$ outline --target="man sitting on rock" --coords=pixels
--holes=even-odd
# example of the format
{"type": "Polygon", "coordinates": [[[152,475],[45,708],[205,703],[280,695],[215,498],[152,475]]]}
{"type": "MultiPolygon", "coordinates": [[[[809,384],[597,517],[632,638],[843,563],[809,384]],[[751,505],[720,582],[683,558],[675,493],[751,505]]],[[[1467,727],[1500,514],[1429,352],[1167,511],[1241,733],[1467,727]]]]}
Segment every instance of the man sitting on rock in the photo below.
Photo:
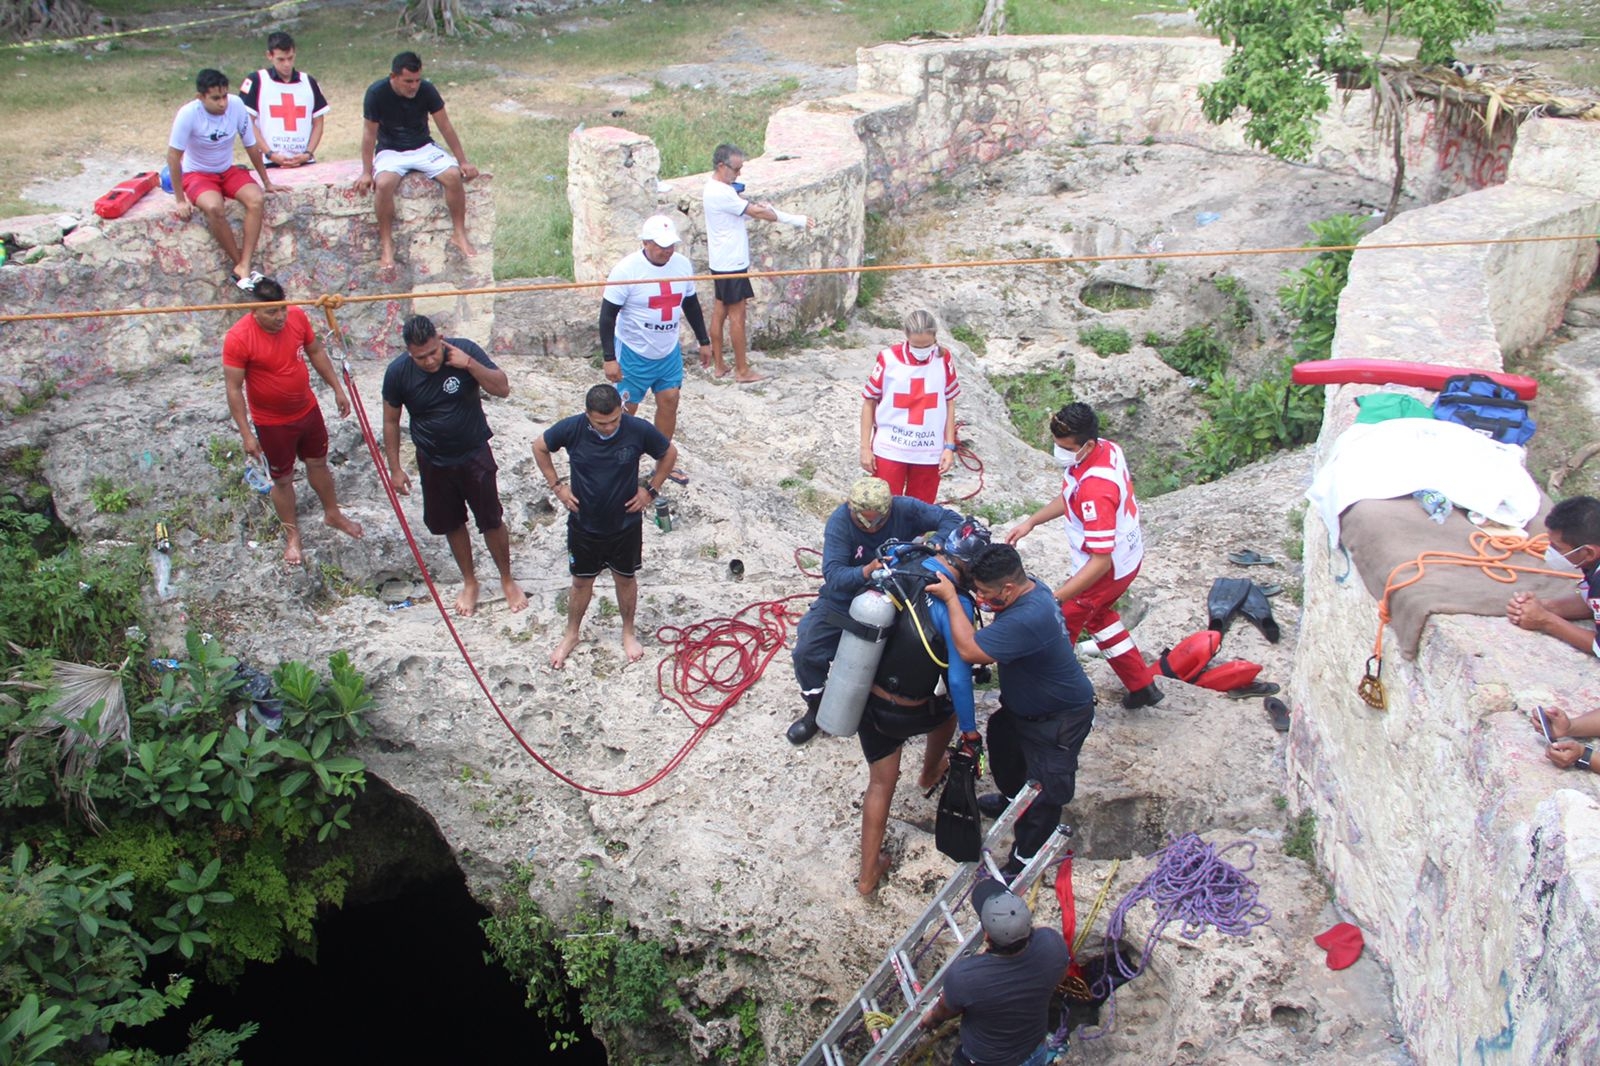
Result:
{"type": "Polygon", "coordinates": [[[1066,975],[1071,955],[1060,932],[1048,926],[1033,927],[1031,914],[1024,902],[994,879],[982,878],[974,886],[971,900],[984,928],[987,951],[954,961],[938,1000],[920,1021],[921,1028],[932,1031],[949,1018],[961,1016],[960,1045],[952,1060],[952,1066],[1021,1066],[1044,1060],[1050,998],[1066,975]]]}
{"type": "Polygon", "coordinates": [[[1564,500],[1552,507],[1544,520],[1549,541],[1544,564],[1552,569],[1577,571],[1576,596],[1542,600],[1527,592],[1517,593],[1507,603],[1507,617],[1516,626],[1556,637],[1579,650],[1600,656],[1600,534],[1600,500],[1590,496],[1577,496],[1564,500]]]}
{"type": "Polygon", "coordinates": [[[815,601],[797,626],[797,639],[792,654],[793,667],[806,708],[802,716],[791,724],[786,735],[791,744],[802,745],[819,731],[816,717],[829,669],[841,638],[840,616],[847,615],[852,598],[865,589],[869,579],[882,565],[877,551],[889,540],[909,540],[935,529],[942,538],[963,522],[961,514],[911,498],[893,496],[887,482],[877,477],[864,477],[854,482],[847,501],[834,510],[826,523],[822,563],[823,583],[815,601]]]}

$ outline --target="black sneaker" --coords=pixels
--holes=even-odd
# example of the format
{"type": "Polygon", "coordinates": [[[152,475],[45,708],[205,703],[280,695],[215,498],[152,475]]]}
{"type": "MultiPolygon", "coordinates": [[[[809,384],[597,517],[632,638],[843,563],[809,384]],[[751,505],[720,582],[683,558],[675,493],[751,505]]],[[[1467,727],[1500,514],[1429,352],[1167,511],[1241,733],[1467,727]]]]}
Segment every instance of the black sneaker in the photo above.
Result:
{"type": "Polygon", "coordinates": [[[1123,698],[1121,702],[1122,707],[1129,710],[1158,705],[1165,696],[1153,681],[1143,688],[1128,692],[1123,698]]]}
{"type": "Polygon", "coordinates": [[[977,806],[982,815],[991,819],[997,819],[1002,816],[1010,802],[1001,792],[990,792],[977,797],[977,806]]]}
{"type": "Polygon", "coordinates": [[[798,746],[806,743],[815,736],[819,729],[815,713],[808,712],[789,726],[786,733],[786,737],[791,744],[798,746]]]}

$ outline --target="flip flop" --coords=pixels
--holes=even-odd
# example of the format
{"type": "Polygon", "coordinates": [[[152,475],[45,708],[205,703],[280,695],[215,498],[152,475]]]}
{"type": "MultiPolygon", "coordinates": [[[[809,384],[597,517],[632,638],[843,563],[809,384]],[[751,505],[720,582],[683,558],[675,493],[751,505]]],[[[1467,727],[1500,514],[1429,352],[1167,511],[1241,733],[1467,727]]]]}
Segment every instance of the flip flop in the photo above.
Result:
{"type": "Polygon", "coordinates": [[[1256,586],[1264,596],[1269,598],[1277,596],[1281,594],[1283,590],[1283,585],[1275,583],[1264,584],[1256,583],[1256,586]]]}
{"type": "Polygon", "coordinates": [[[1242,699],[1277,695],[1281,688],[1277,683],[1256,681],[1242,687],[1225,691],[1227,698],[1242,699]]]}
{"type": "Polygon", "coordinates": [[[689,476],[679,468],[673,468],[668,475],[668,480],[681,486],[687,486],[689,483],[689,476]]]}
{"type": "Polygon", "coordinates": [[[1265,708],[1270,718],[1274,729],[1281,733],[1287,733],[1290,728],[1290,712],[1286,704],[1280,699],[1275,696],[1268,696],[1264,702],[1265,708]]]}
{"type": "Polygon", "coordinates": [[[255,271],[242,278],[237,275],[230,269],[227,276],[239,290],[245,292],[253,292],[257,283],[265,279],[265,275],[255,271]]]}
{"type": "Polygon", "coordinates": [[[1228,553],[1227,558],[1229,562],[1240,566],[1279,565],[1279,561],[1273,557],[1263,555],[1251,549],[1242,550],[1228,553]]]}

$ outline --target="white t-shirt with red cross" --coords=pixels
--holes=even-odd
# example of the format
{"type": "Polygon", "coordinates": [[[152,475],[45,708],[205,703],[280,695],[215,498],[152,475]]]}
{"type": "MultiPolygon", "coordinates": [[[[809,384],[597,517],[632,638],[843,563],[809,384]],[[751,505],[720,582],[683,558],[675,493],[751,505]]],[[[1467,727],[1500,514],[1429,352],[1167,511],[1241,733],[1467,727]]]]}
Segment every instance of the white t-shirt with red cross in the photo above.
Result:
{"type": "Polygon", "coordinates": [[[314,78],[297,70],[292,81],[286,82],[277,79],[275,70],[265,68],[246,78],[240,88],[239,96],[246,109],[257,122],[269,146],[269,151],[297,155],[307,151],[314,119],[327,113],[329,105],[314,78]]]}
{"type": "Polygon", "coordinates": [[[934,465],[940,461],[948,414],[948,402],[959,394],[960,388],[950,350],[940,347],[925,360],[918,360],[903,341],[879,352],[862,397],[876,403],[873,455],[915,465],[934,465]]]}
{"type": "Polygon", "coordinates": [[[664,266],[657,267],[639,250],[623,258],[610,273],[603,298],[620,308],[616,325],[616,341],[644,359],[659,360],[671,356],[678,348],[678,335],[684,298],[697,295],[693,281],[667,282],[666,278],[683,278],[695,272],[690,260],[680,253],[674,253],[664,266]],[[644,284],[618,284],[623,282],[648,282],[644,284]]]}
{"type": "Polygon", "coordinates": [[[1131,478],[1121,449],[1116,443],[1101,439],[1082,462],[1064,473],[1062,495],[1065,505],[1064,519],[1071,553],[1070,571],[1075,574],[1088,562],[1091,555],[1109,554],[1112,559],[1114,580],[1125,577],[1142,564],[1143,540],[1131,478]]]}

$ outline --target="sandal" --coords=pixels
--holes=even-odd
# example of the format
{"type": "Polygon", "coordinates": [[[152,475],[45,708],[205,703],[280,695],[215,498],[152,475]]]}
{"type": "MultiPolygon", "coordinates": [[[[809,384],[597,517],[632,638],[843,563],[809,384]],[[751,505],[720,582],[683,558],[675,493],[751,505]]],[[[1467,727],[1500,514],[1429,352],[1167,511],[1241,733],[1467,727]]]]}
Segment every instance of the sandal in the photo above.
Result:
{"type": "Polygon", "coordinates": [[[1256,681],[1248,685],[1226,691],[1224,694],[1230,699],[1244,699],[1257,697],[1274,696],[1280,691],[1280,687],[1277,683],[1256,681]]]}
{"type": "Polygon", "coordinates": [[[1290,728],[1290,712],[1286,704],[1280,699],[1275,696],[1268,696],[1264,702],[1266,711],[1270,717],[1274,729],[1281,733],[1287,733],[1290,728]]]}
{"type": "Polygon", "coordinates": [[[1229,562],[1242,566],[1271,565],[1279,565],[1279,561],[1275,557],[1265,556],[1249,548],[1228,553],[1227,558],[1229,562]]]}
{"type": "Polygon", "coordinates": [[[673,468],[669,473],[667,477],[669,481],[682,486],[688,486],[690,481],[689,477],[685,472],[678,468],[673,468]]]}

